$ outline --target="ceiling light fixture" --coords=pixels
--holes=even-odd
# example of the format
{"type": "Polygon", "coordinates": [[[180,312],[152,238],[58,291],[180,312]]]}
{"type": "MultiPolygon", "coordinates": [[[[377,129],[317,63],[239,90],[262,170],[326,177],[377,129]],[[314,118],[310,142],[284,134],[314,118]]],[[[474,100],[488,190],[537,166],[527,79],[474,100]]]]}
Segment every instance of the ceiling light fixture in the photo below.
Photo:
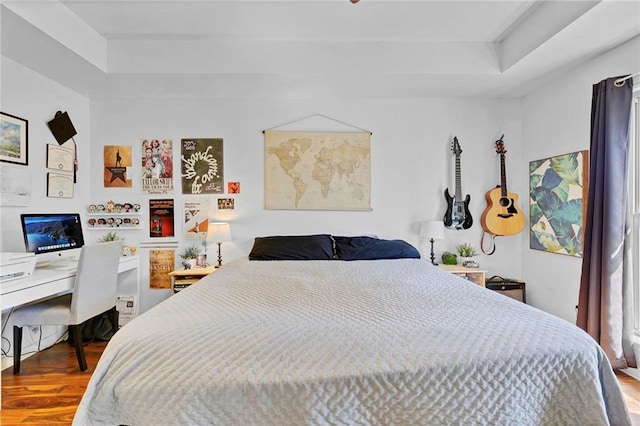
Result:
{"type": "Polygon", "coordinates": [[[354,4],[358,3],[359,0],[350,0],[351,3],[354,4]]]}

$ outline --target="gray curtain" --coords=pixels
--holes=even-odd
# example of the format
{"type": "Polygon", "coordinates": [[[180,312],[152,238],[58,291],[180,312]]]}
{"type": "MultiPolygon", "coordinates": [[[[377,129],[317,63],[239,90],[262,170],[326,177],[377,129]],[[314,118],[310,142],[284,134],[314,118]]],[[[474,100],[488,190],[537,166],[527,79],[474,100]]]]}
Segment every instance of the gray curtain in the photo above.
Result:
{"type": "Polygon", "coordinates": [[[630,260],[625,261],[630,242],[626,236],[629,230],[628,199],[628,174],[630,145],[629,134],[633,83],[630,78],[618,87],[614,82],[617,78],[609,78],[593,86],[590,155],[589,186],[584,236],[584,250],[579,297],[577,325],[591,335],[601,346],[607,355],[613,367],[617,369],[637,366],[632,344],[633,330],[633,291],[628,273],[630,260]]]}

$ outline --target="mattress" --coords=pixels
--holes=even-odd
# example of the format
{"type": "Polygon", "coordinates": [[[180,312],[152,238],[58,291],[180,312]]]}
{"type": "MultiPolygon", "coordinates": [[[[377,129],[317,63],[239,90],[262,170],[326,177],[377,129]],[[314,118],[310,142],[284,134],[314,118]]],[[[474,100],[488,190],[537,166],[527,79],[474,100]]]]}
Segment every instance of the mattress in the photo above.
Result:
{"type": "Polygon", "coordinates": [[[252,261],[240,258],[129,322],[109,342],[94,372],[74,418],[74,424],[175,425],[521,425],[631,425],[620,387],[602,350],[589,335],[568,322],[478,286],[419,259],[360,261],[252,261]]]}

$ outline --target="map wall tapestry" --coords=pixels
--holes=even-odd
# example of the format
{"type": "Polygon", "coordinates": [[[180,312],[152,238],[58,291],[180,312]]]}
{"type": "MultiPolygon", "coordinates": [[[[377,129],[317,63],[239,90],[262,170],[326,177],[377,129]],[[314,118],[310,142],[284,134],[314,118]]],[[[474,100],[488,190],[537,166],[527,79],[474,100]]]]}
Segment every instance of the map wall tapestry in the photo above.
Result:
{"type": "Polygon", "coordinates": [[[223,158],[223,139],[219,138],[205,138],[203,139],[182,139],[181,153],[182,175],[182,194],[215,194],[224,193],[223,158]]]}
{"type": "Polygon", "coordinates": [[[132,188],[132,179],[127,177],[127,171],[132,165],[132,151],[131,146],[104,146],[103,153],[103,160],[104,166],[103,181],[104,187],[109,187],[132,188]]]}
{"type": "Polygon", "coordinates": [[[370,132],[305,132],[265,131],[265,209],[317,210],[371,210],[371,175],[370,132]]]}
{"type": "Polygon", "coordinates": [[[585,165],[588,165],[588,151],[585,150],[529,162],[530,180],[530,247],[537,250],[579,257],[583,256],[583,220],[586,210],[586,202],[588,190],[588,176],[585,165]]]}
{"type": "Polygon", "coordinates": [[[168,194],[173,193],[173,163],[172,140],[146,139],[142,141],[142,189],[143,193],[152,194],[168,194]]]}

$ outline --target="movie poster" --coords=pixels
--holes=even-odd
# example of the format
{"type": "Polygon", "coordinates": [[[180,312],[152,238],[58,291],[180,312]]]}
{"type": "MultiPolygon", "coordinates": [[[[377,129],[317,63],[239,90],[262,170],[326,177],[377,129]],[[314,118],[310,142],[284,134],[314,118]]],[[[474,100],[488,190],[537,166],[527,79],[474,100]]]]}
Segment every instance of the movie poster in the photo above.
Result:
{"type": "Polygon", "coordinates": [[[143,193],[152,194],[169,194],[173,193],[173,161],[172,140],[146,139],[142,141],[142,189],[143,193]]]}
{"type": "Polygon", "coordinates": [[[223,139],[219,138],[210,138],[208,139],[182,139],[181,148],[181,167],[182,189],[182,194],[217,194],[224,193],[223,158],[223,139]]]}
{"type": "Polygon", "coordinates": [[[174,237],[174,199],[159,199],[155,200],[153,199],[149,201],[150,238],[167,237],[174,237]]]}
{"type": "Polygon", "coordinates": [[[149,285],[150,289],[171,289],[171,278],[168,274],[174,270],[175,266],[175,250],[149,250],[149,285]]]}
{"type": "Polygon", "coordinates": [[[132,179],[128,178],[127,172],[132,165],[132,150],[131,146],[104,146],[103,155],[103,162],[104,166],[103,179],[104,187],[132,188],[132,179]]]}
{"type": "Polygon", "coordinates": [[[209,204],[210,204],[208,199],[185,199],[184,204],[184,220],[183,225],[184,237],[187,239],[202,239],[203,234],[206,234],[208,229],[209,204]]]}

